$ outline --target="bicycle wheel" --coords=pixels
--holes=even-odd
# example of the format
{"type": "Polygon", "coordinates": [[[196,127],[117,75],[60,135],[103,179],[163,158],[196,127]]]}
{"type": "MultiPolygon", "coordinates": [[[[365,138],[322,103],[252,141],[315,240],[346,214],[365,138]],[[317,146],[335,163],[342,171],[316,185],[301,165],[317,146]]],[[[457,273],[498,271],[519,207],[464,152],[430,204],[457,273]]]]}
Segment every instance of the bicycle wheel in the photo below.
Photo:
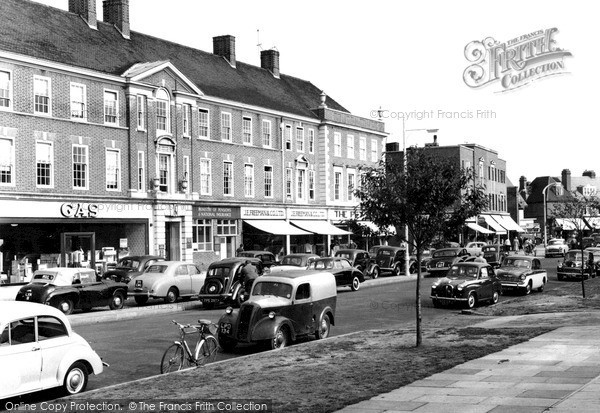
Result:
{"type": "Polygon", "coordinates": [[[172,344],[164,353],[162,358],[161,365],[161,374],[167,373],[172,371],[176,371],[182,369],[184,364],[185,354],[184,348],[179,344],[172,344]]]}
{"type": "Polygon", "coordinates": [[[206,335],[201,346],[197,361],[197,365],[202,365],[210,363],[215,361],[217,353],[218,347],[218,343],[215,337],[211,335],[206,335]]]}

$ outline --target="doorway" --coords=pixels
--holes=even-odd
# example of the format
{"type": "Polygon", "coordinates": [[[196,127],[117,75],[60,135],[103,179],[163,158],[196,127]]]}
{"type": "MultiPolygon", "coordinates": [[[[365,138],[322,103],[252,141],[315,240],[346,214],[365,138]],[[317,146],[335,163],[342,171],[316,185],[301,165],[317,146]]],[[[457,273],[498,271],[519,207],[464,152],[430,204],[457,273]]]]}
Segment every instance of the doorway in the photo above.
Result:
{"type": "Polygon", "coordinates": [[[95,243],[95,232],[63,232],[61,235],[61,251],[60,266],[79,267],[83,267],[95,269],[96,260],[95,243]]]}
{"type": "Polygon", "coordinates": [[[181,244],[180,239],[180,222],[166,222],[165,225],[166,251],[166,259],[173,261],[179,261],[181,256],[180,247],[181,244]]]}

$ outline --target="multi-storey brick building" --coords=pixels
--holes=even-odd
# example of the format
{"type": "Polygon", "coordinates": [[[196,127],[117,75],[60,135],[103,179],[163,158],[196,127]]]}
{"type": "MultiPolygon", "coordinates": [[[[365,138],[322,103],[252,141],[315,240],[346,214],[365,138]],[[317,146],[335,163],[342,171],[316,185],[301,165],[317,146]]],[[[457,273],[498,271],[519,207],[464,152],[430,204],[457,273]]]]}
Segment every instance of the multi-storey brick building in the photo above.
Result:
{"type": "MultiPolygon", "coordinates": [[[[327,250],[332,237],[346,232],[332,225],[350,217],[355,203],[351,189],[357,183],[361,165],[375,165],[384,150],[385,130],[381,122],[355,116],[310,82],[280,73],[278,50],[262,50],[260,67],[236,61],[234,36],[213,37],[213,54],[129,30],[129,2],[125,0],[104,0],[102,21],[97,21],[96,0],[70,0],[68,12],[25,0],[3,0],[0,5],[3,23],[0,27],[0,237],[6,262],[24,253],[61,254],[62,263],[68,262],[68,252],[78,247],[94,252],[106,248],[127,250],[132,254],[155,253],[205,264],[234,254],[237,246],[299,250],[310,244],[312,250],[327,250]]],[[[111,251],[88,255],[91,262],[111,255],[111,251]]]]}

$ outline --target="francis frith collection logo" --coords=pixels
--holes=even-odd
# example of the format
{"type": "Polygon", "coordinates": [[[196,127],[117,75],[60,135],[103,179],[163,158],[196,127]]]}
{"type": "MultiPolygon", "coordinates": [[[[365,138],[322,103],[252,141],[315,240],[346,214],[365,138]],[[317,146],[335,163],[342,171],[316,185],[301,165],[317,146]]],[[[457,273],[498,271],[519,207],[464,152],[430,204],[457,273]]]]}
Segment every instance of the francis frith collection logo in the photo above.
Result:
{"type": "Polygon", "coordinates": [[[551,28],[522,35],[502,43],[490,37],[480,41],[471,41],[465,48],[465,57],[471,63],[465,70],[463,74],[464,81],[470,88],[479,88],[496,83],[500,85],[501,92],[515,89],[526,85],[534,81],[547,77],[566,73],[564,58],[571,56],[570,52],[557,47],[554,37],[558,30],[557,28],[551,28]]]}

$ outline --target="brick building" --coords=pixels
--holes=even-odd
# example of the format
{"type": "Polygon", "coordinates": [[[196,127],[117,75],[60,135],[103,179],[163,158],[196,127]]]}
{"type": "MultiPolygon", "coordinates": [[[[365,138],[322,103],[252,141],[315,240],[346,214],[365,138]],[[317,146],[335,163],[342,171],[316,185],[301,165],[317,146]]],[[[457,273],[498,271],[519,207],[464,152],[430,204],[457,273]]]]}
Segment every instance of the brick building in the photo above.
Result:
{"type": "Polygon", "coordinates": [[[355,204],[351,189],[357,183],[361,165],[375,165],[384,150],[385,129],[382,122],[357,117],[310,82],[280,73],[279,50],[262,50],[260,67],[236,61],[234,36],[213,37],[213,54],[129,30],[129,0],[103,0],[103,21],[97,21],[96,0],[70,0],[68,11],[25,0],[3,0],[0,5],[3,23],[0,27],[0,236],[5,268],[15,256],[36,252],[68,263],[70,251],[80,247],[87,252],[87,261],[103,261],[114,253],[153,254],[205,264],[235,254],[236,247],[295,250],[328,250],[332,237],[348,233],[334,225],[350,217],[355,204]]]}

